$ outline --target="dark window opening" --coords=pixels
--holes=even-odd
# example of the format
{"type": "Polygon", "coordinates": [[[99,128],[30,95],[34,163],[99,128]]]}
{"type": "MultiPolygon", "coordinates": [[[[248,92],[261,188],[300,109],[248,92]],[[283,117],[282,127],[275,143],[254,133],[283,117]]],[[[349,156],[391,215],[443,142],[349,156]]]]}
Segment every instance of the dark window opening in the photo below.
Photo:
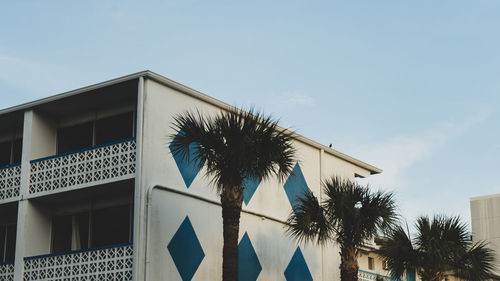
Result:
{"type": "Polygon", "coordinates": [[[17,139],[12,142],[12,164],[21,162],[22,152],[22,139],[17,139]]]}
{"type": "Polygon", "coordinates": [[[81,124],[77,125],[58,129],[57,136],[57,150],[59,154],[81,149],[93,146],[93,122],[88,122],[81,124]]]}
{"type": "Polygon", "coordinates": [[[370,270],[374,270],[375,265],[374,264],[374,259],[372,257],[368,257],[368,267],[370,270]]]}
{"type": "Polygon", "coordinates": [[[9,262],[15,260],[15,254],[16,232],[16,224],[11,224],[7,225],[0,225],[0,263],[9,262]]]}
{"type": "Polygon", "coordinates": [[[126,113],[104,118],[89,122],[67,127],[59,128],[57,134],[57,153],[59,154],[69,152],[112,142],[133,137],[135,135],[134,130],[134,113],[131,112],[126,113]]]}
{"type": "Polygon", "coordinates": [[[16,140],[11,140],[3,142],[0,143],[0,167],[21,162],[22,148],[22,139],[14,139],[16,140]]]}
{"type": "Polygon", "coordinates": [[[133,112],[122,114],[97,120],[95,124],[96,146],[97,145],[103,144],[119,140],[133,137],[134,134],[133,129],[134,131],[133,112]]]}
{"type": "Polygon", "coordinates": [[[100,247],[104,246],[131,242],[132,221],[131,214],[131,205],[125,205],[123,206],[113,207],[88,211],[72,215],[59,216],[53,218],[52,237],[52,253],[63,252],[82,249],[100,247]]]}
{"type": "Polygon", "coordinates": [[[52,225],[52,233],[53,231],[52,240],[52,252],[63,252],[71,250],[72,238],[72,216],[62,216],[53,218],[52,225]]]}

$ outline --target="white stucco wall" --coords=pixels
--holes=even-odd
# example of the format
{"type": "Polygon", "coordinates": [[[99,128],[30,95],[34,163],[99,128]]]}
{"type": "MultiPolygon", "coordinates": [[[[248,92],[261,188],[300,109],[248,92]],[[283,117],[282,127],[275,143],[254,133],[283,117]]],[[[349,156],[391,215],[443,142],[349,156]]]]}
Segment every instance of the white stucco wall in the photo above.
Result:
{"type": "MultiPolygon", "coordinates": [[[[151,199],[144,210],[145,214],[139,216],[146,227],[139,233],[147,239],[146,254],[146,279],[157,280],[161,277],[171,280],[182,280],[167,247],[183,220],[188,216],[205,253],[205,256],[192,280],[220,280],[222,260],[222,227],[221,210],[217,203],[219,199],[202,169],[188,188],[184,182],[168,147],[169,135],[173,133],[171,126],[174,114],[198,110],[203,114],[217,114],[219,108],[150,80],[146,80],[144,90],[141,177],[140,187],[143,199],[148,197],[148,190],[155,186],[161,186],[171,190],[155,189],[149,194],[151,199]],[[210,203],[193,197],[197,197],[214,202],[210,203]]],[[[282,183],[274,179],[260,183],[248,205],[244,204],[240,228],[240,239],[247,232],[262,267],[258,280],[285,280],[284,272],[298,246],[295,242],[289,239],[284,230],[284,222],[292,210],[282,183]]],[[[354,174],[369,176],[369,171],[302,142],[298,141],[295,144],[298,154],[299,164],[308,187],[315,195],[320,196],[321,179],[335,174],[354,180],[354,174]]],[[[323,249],[311,245],[299,246],[314,280],[331,280],[339,278],[339,261],[338,248],[332,245],[323,249]]]]}

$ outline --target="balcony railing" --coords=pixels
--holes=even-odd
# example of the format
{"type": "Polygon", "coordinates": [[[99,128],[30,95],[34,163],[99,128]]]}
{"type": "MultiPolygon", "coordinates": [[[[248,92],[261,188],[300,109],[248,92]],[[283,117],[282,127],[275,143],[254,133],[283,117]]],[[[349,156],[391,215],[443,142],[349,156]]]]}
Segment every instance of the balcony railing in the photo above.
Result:
{"type": "Polygon", "coordinates": [[[377,280],[384,281],[398,281],[397,279],[387,276],[370,272],[362,270],[358,270],[358,280],[361,281],[379,281],[377,280]]]}
{"type": "Polygon", "coordinates": [[[136,142],[134,138],[131,138],[102,145],[30,161],[30,175],[29,194],[44,192],[96,182],[122,178],[135,174],[136,166],[136,142]]]}
{"type": "Polygon", "coordinates": [[[0,168],[0,201],[3,200],[19,196],[20,185],[21,173],[21,167],[20,163],[10,165],[1,167],[0,168]]]}
{"type": "Polygon", "coordinates": [[[45,280],[61,281],[66,280],[132,280],[132,270],[133,264],[132,260],[133,252],[133,246],[130,244],[119,244],[105,247],[62,253],[31,257],[24,258],[24,281],[45,280]]]}
{"type": "Polygon", "coordinates": [[[12,262],[8,263],[0,263],[0,281],[12,281],[14,278],[14,263],[12,262]]]}

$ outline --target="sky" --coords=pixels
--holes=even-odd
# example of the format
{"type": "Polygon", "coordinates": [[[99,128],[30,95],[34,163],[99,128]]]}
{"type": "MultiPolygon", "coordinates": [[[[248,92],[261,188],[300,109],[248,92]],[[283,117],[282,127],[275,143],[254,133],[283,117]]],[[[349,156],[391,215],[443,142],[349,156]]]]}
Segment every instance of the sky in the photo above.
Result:
{"type": "Polygon", "coordinates": [[[49,1],[6,1],[0,10],[0,109],[148,69],[228,103],[246,108],[253,106],[280,119],[280,125],[289,126],[300,134],[383,169],[383,173],[360,181],[376,189],[395,192],[400,211],[411,225],[417,216],[438,214],[459,215],[470,223],[469,198],[479,196],[500,193],[497,160],[500,155],[500,78],[500,1],[425,0],[415,1],[258,1],[49,1]]]}

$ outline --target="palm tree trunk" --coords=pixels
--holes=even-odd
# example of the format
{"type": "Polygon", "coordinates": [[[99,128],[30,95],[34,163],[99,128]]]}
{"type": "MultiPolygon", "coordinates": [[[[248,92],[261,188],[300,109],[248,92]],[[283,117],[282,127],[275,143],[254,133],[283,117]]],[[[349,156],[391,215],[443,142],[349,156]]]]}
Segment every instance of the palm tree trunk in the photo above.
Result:
{"type": "Polygon", "coordinates": [[[225,189],[221,195],[222,212],[223,222],[223,277],[223,281],[238,281],[238,240],[240,217],[242,207],[243,197],[242,186],[238,186],[236,187],[225,189]]]}
{"type": "Polygon", "coordinates": [[[355,247],[345,247],[347,248],[342,247],[341,252],[341,263],[340,267],[341,275],[341,281],[358,281],[358,270],[359,268],[357,260],[356,249],[355,247]]]}

